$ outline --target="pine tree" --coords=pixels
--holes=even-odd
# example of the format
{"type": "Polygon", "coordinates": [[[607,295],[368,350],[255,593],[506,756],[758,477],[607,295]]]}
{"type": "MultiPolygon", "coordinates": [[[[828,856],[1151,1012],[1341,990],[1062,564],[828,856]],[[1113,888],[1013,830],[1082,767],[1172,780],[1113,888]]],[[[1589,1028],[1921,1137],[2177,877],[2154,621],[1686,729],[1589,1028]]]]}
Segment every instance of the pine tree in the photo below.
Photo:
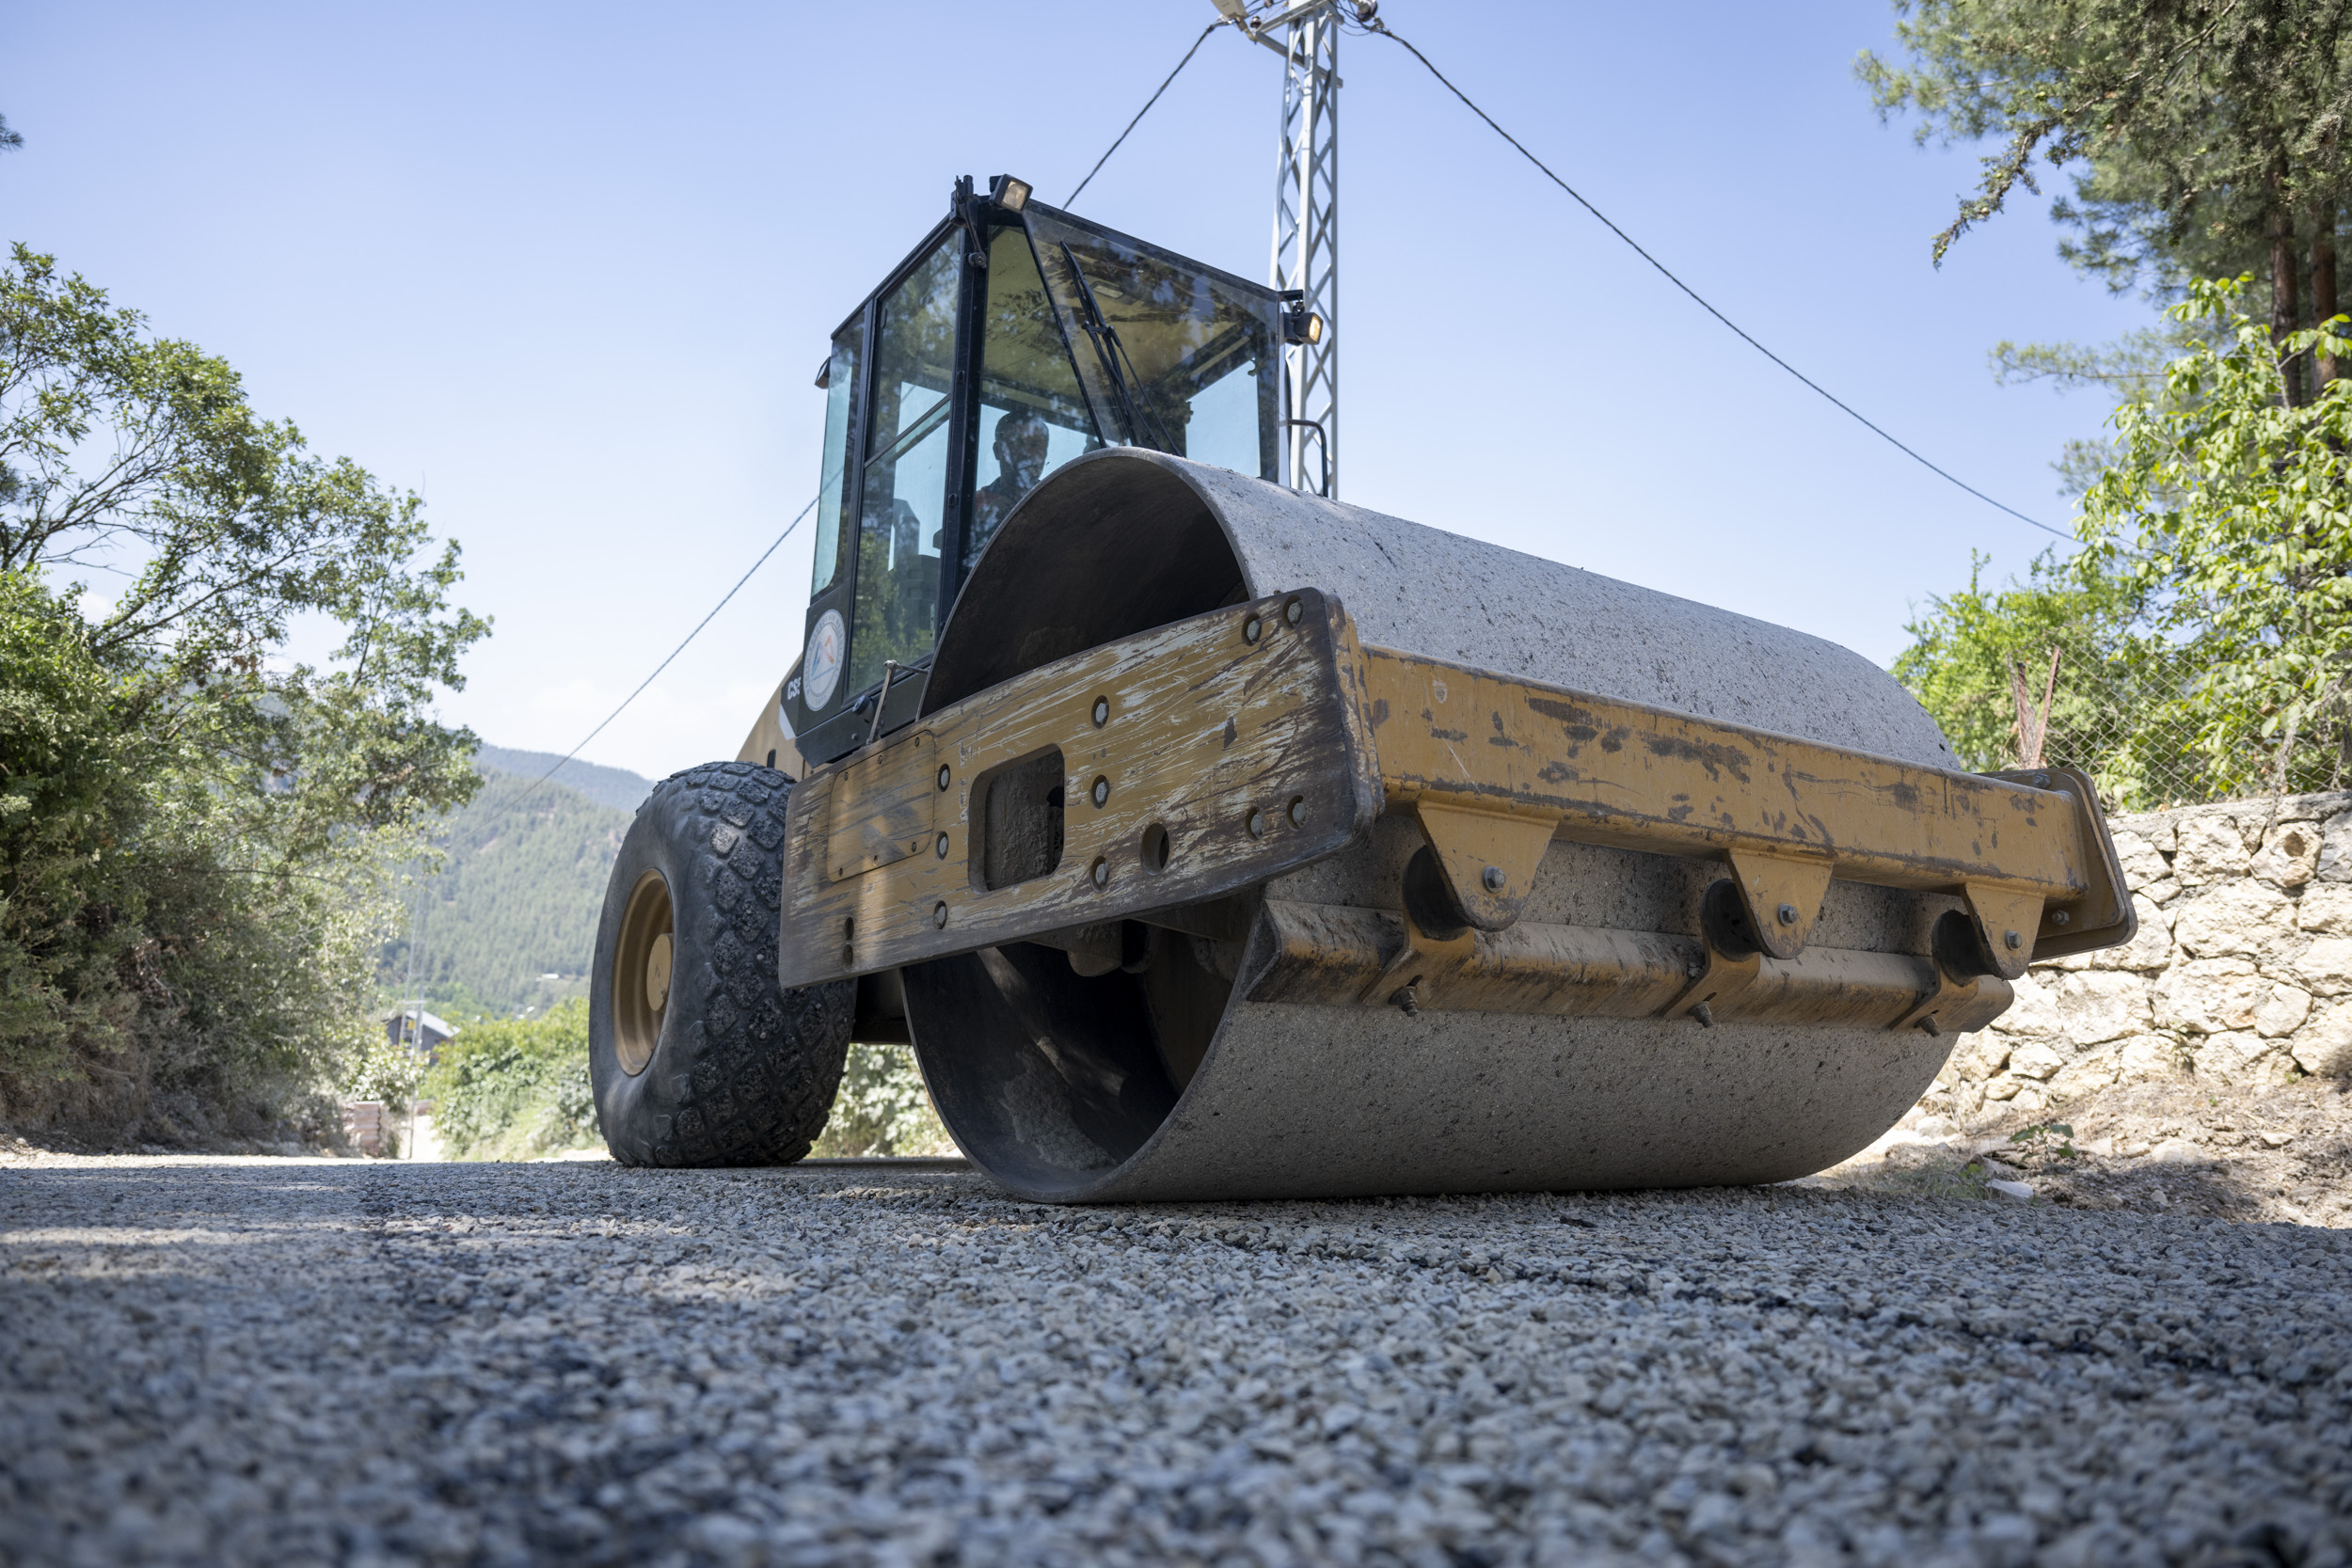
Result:
{"type": "MultiPolygon", "coordinates": [[[[2053,214],[2080,232],[2060,253],[2120,290],[2138,286],[2174,295],[2188,277],[2254,275],[2265,300],[2273,341],[2333,317],[2339,308],[2335,232],[2352,186],[2342,130],[2352,93],[2352,24],[2334,0],[1897,0],[1898,35],[1912,58],[1904,70],[1866,52],[1856,67],[1883,116],[1915,110],[1921,141],[1998,139],[1979,186],[1932,245],[1938,260],[1967,229],[1998,212],[2016,185],[2036,189],[2035,162],[2075,170],[2074,199],[2058,202],[2053,214]]],[[[2296,404],[2337,372],[2332,359],[2291,372],[2284,395],[2296,404]]]]}

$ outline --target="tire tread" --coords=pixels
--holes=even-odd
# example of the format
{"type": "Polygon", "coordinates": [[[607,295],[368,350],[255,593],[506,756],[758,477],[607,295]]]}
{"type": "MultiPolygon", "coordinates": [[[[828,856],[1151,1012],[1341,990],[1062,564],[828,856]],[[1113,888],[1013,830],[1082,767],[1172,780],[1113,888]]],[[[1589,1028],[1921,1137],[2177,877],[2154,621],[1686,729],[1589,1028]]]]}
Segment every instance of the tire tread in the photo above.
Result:
{"type": "Polygon", "coordinates": [[[855,990],[846,982],[781,991],[776,981],[776,920],[781,902],[785,807],[793,781],[772,770],[739,761],[687,769],[659,784],[639,811],[663,814],[672,843],[692,846],[687,886],[672,888],[681,965],[674,975],[672,1008],[687,1000],[693,1011],[673,1017],[660,1048],[678,1087],[670,1111],[639,1118],[651,1126],[608,1130],[608,1142],[625,1162],[676,1168],[784,1164],[804,1158],[825,1124],[840,1080],[855,990]]]}

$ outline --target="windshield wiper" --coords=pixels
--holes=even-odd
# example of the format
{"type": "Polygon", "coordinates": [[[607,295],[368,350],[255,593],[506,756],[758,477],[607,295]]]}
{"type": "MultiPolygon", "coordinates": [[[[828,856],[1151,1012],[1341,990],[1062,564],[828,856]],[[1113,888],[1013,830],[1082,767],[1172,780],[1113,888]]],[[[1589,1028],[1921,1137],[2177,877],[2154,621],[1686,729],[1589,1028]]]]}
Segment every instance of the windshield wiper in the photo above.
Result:
{"type": "Polygon", "coordinates": [[[1143,436],[1153,449],[1173,453],[1164,430],[1145,413],[1128,381],[1131,375],[1139,388],[1141,380],[1116,332],[1102,312],[1073,247],[1065,241],[1059,245],[1072,271],[1085,311],[1082,322],[1122,412],[1131,436],[1143,436]],[[1124,360],[1127,373],[1122,375],[1120,362],[1124,360]]]}

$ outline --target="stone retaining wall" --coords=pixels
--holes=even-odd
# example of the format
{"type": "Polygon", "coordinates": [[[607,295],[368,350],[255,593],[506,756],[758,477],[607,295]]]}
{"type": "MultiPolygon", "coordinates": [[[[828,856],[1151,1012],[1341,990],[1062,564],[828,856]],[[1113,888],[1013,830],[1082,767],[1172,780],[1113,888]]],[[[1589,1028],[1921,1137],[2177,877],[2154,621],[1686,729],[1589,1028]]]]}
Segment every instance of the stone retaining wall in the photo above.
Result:
{"type": "Polygon", "coordinates": [[[2120,1082],[2183,1075],[2232,1085],[2271,1085],[2308,1074],[2352,1077],[2352,792],[2220,803],[2110,820],[2140,923],[2137,939],[2125,947],[2036,965],[2017,986],[2016,1003],[1994,1026],[1962,1038],[1922,1106],[1963,1118],[2008,1104],[2027,1112],[2055,1107],[2120,1082]]]}

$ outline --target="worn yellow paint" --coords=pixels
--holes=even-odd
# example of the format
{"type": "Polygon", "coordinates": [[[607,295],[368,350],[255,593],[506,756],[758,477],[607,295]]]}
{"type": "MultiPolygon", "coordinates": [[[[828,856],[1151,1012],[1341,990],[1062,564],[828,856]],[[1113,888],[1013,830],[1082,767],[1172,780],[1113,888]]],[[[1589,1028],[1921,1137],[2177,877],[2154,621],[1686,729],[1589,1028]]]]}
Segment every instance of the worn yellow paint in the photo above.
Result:
{"type": "Polygon", "coordinates": [[[1470,926],[1486,930],[1502,929],[1518,920],[1560,819],[1556,813],[1524,813],[1449,792],[1425,791],[1414,800],[1411,808],[1470,926]]]}
{"type": "Polygon", "coordinates": [[[1302,591],[1208,613],[1055,661],[930,716],[868,751],[815,773],[791,800],[779,975],[786,987],[875,970],[1222,896],[1331,853],[1364,832],[1381,806],[1363,720],[1353,631],[1343,612],[1317,592],[1302,591]],[[1064,756],[1060,861],[1043,875],[991,890],[970,869],[984,859],[984,803],[973,787],[992,770],[1055,748],[1064,756]],[[1167,864],[1152,864],[1144,847],[1152,828],[1166,835],[1167,864]],[[1091,798],[1098,777],[1107,784],[1102,806],[1091,798]]]}
{"type": "Polygon", "coordinates": [[[2026,910],[2026,899],[2072,911],[2067,928],[2077,935],[2114,929],[2128,909],[2087,780],[2063,774],[2067,788],[2041,788],[2006,777],[1949,772],[1667,710],[1556,688],[1366,645],[1366,688],[1383,788],[1391,806],[1429,816],[1429,801],[1555,820],[1558,837],[1660,853],[1725,859],[1736,865],[1765,951],[1785,958],[1804,945],[1829,878],[1922,891],[1994,890],[2011,897],[2003,918],[2026,910]],[[1798,910],[1795,923],[1778,921],[1782,902],[1798,910]]]}
{"type": "Polygon", "coordinates": [[[1826,853],[1788,854],[1746,844],[1728,848],[1724,853],[1745,911],[1752,939],[1762,951],[1777,958],[1792,958],[1807,944],[1833,874],[1833,862],[1826,853]]]}
{"type": "Polygon", "coordinates": [[[838,881],[933,849],[942,792],[935,784],[935,734],[928,729],[915,732],[903,744],[854,755],[834,777],[830,789],[826,863],[831,879],[838,881]]]}
{"type": "MultiPolygon", "coordinates": [[[[2003,777],[1951,772],[1361,644],[1340,605],[1306,589],[1177,623],[1057,660],[968,699],[811,778],[792,799],[780,978],[791,986],[1165,911],[1232,894],[1354,843],[1385,804],[1418,819],[1470,926],[1486,934],[1515,926],[1552,837],[1724,863],[1770,966],[1804,952],[1830,879],[1964,895],[1992,968],[2011,978],[2033,958],[2127,940],[2130,904],[2089,780],[2058,770],[2003,777]],[[990,889],[977,874],[986,819],[974,781],[1057,748],[1064,758],[1059,863],[1029,879],[990,889]],[[1156,829],[1170,849],[1163,869],[1144,850],[1156,829]]],[[[1406,969],[1470,963],[1473,939],[1436,940],[1409,931],[1352,984],[1364,1001],[1412,989],[1406,969]]],[[[1740,977],[1745,995],[1772,970],[1740,977]]]]}
{"type": "Polygon", "coordinates": [[[1963,895],[1981,935],[1985,952],[1995,972],[2011,980],[2023,974],[2033,957],[2036,932],[2042,919],[2045,899],[2036,892],[2020,892],[1986,880],[1971,880],[1963,885],[1963,895]]]}

